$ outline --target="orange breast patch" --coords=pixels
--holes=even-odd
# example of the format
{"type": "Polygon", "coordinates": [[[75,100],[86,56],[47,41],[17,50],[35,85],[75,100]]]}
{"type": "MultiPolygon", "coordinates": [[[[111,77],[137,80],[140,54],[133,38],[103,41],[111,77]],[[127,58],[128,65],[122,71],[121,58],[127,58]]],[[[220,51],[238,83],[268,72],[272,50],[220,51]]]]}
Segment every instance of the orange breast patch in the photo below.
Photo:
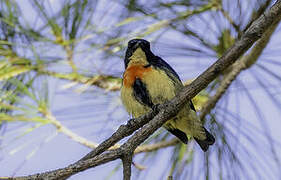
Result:
{"type": "Polygon", "coordinates": [[[123,78],[123,85],[126,87],[132,87],[133,83],[135,82],[136,78],[138,78],[142,79],[145,74],[146,73],[151,71],[153,69],[150,67],[146,67],[148,68],[143,67],[143,65],[132,65],[130,66],[125,70],[123,78]]]}

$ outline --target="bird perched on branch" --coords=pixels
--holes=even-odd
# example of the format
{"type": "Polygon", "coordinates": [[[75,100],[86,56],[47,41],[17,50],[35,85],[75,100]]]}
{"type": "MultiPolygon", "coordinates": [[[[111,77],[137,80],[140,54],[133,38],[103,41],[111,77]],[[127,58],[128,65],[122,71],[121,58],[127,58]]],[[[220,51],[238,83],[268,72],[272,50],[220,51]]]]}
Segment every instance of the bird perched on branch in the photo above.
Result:
{"type": "MultiPolygon", "coordinates": [[[[153,109],[159,104],[172,99],[183,87],[183,85],[178,75],[169,64],[159,57],[153,54],[150,49],[150,43],[143,39],[134,39],[129,41],[124,62],[125,62],[125,70],[123,77],[121,92],[121,98],[124,105],[129,114],[130,114],[137,118],[153,109]]],[[[202,123],[196,113],[193,103],[189,100],[184,106],[177,115],[177,116],[168,121],[164,124],[164,128],[166,129],[186,144],[188,143],[188,137],[192,136],[200,146],[203,151],[207,151],[209,146],[215,143],[215,138],[204,128],[202,123]]]]}

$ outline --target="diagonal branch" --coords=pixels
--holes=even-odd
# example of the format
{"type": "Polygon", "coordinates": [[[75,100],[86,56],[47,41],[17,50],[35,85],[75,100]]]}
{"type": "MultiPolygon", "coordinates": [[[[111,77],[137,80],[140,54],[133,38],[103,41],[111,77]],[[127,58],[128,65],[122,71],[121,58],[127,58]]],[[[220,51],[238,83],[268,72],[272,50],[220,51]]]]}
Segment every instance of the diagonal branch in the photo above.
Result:
{"type": "MultiPolygon", "coordinates": [[[[239,74],[244,70],[245,70],[251,67],[258,59],[266,46],[270,40],[271,37],[278,25],[278,23],[270,26],[268,30],[262,35],[261,39],[259,39],[248,55],[246,55],[239,60],[235,63],[233,65],[230,72],[225,76],[220,85],[217,89],[215,95],[214,95],[210,98],[209,99],[204,106],[203,105],[202,111],[200,114],[200,120],[204,120],[206,116],[216,105],[219,100],[239,74]]],[[[277,20],[280,21],[280,18],[277,20]]]]}
{"type": "Polygon", "coordinates": [[[134,150],[145,140],[168,120],[177,114],[184,104],[202,90],[224,70],[231,65],[251,47],[255,41],[257,41],[268,28],[273,24],[278,23],[278,20],[281,15],[281,0],[277,0],[270,10],[265,13],[255,21],[252,24],[249,28],[235,44],[219,59],[210,67],[190,84],[189,86],[183,88],[178,94],[178,95],[168,102],[159,106],[160,112],[153,118],[153,111],[139,118],[131,120],[127,125],[122,125],[123,128],[118,135],[114,135],[105,141],[108,143],[103,143],[95,149],[100,149],[95,153],[91,154],[90,158],[83,158],[86,160],[81,160],[64,168],[39,174],[16,178],[10,178],[14,179],[63,179],[82,171],[120,158],[125,154],[134,150]],[[144,123],[145,125],[131,137],[118,149],[108,152],[103,152],[106,150],[120,139],[131,134],[132,134],[131,130],[123,127],[132,125],[132,124],[136,127],[140,128],[144,123]],[[136,125],[138,121],[141,125],[136,125]],[[147,119],[153,119],[149,121],[149,123],[147,119]],[[99,147],[103,145],[103,147],[99,147]]]}

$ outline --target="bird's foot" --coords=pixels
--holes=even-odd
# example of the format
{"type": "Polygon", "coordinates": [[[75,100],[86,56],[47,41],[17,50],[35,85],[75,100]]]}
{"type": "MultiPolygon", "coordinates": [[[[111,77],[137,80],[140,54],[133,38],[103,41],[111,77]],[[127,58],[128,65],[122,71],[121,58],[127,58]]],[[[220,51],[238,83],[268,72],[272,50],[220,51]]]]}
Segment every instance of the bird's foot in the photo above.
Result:
{"type": "Polygon", "coordinates": [[[152,106],[152,110],[157,113],[161,110],[159,108],[160,104],[156,104],[152,106]]]}
{"type": "Polygon", "coordinates": [[[130,127],[133,126],[133,121],[136,119],[133,118],[129,120],[128,120],[126,125],[130,127]]]}

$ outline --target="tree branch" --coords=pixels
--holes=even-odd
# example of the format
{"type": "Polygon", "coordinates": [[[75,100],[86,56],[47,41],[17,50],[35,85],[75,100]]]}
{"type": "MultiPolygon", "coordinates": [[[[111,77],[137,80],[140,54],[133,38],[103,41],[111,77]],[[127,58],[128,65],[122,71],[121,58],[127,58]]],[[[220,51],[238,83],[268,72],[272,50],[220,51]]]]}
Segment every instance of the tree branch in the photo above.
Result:
{"type": "Polygon", "coordinates": [[[132,159],[133,153],[131,152],[127,152],[129,153],[126,153],[121,157],[123,165],[123,180],[130,180],[131,176],[131,171],[132,159]]]}
{"type": "Polygon", "coordinates": [[[177,114],[184,104],[202,90],[224,70],[232,64],[250,48],[272,24],[276,24],[281,14],[281,0],[279,0],[271,7],[272,8],[255,21],[252,24],[249,28],[235,44],[219,59],[210,67],[190,84],[190,85],[183,88],[178,94],[178,95],[168,102],[159,106],[160,111],[153,119],[154,112],[149,112],[148,114],[136,119],[130,121],[125,125],[120,126],[121,130],[123,127],[122,133],[118,132],[119,134],[114,133],[111,138],[108,139],[99,146],[83,159],[65,168],[60,169],[44,173],[13,179],[61,179],[66,178],[72,175],[95,166],[109,162],[122,157],[126,152],[123,150],[135,150],[139,145],[168,120],[177,114]],[[144,124],[146,124],[131,137],[118,149],[108,152],[103,152],[111,146],[124,137],[132,134],[132,130],[125,128],[131,126],[135,129],[139,128],[144,124]],[[139,125],[135,123],[139,121],[139,125]]]}
{"type": "Polygon", "coordinates": [[[64,179],[68,177],[72,174],[72,175],[85,170],[89,168],[104,164],[111,161],[121,158],[123,151],[122,153],[121,149],[118,149],[98,155],[93,158],[87,160],[72,164],[65,168],[58,169],[54,171],[50,171],[38,174],[36,174],[28,176],[11,178],[6,178],[9,180],[60,180],[64,179]]]}
{"type": "MultiPolygon", "coordinates": [[[[247,69],[251,67],[258,59],[266,46],[270,40],[271,37],[273,33],[277,27],[279,23],[275,23],[277,24],[272,24],[268,29],[257,42],[248,55],[246,55],[239,60],[235,63],[233,65],[230,72],[224,77],[220,85],[217,89],[215,95],[209,98],[205,105],[204,105],[200,114],[200,118],[202,121],[204,120],[206,115],[210,113],[211,110],[215,107],[217,103],[228,88],[231,84],[242,71],[247,69]]],[[[279,22],[280,20],[280,16],[278,20],[279,22]]]]}
{"type": "Polygon", "coordinates": [[[245,27],[244,31],[245,30],[246,30],[251,26],[253,22],[263,14],[270,5],[272,1],[273,0],[267,0],[261,4],[259,8],[255,11],[253,11],[251,18],[251,19],[245,27]]]}

